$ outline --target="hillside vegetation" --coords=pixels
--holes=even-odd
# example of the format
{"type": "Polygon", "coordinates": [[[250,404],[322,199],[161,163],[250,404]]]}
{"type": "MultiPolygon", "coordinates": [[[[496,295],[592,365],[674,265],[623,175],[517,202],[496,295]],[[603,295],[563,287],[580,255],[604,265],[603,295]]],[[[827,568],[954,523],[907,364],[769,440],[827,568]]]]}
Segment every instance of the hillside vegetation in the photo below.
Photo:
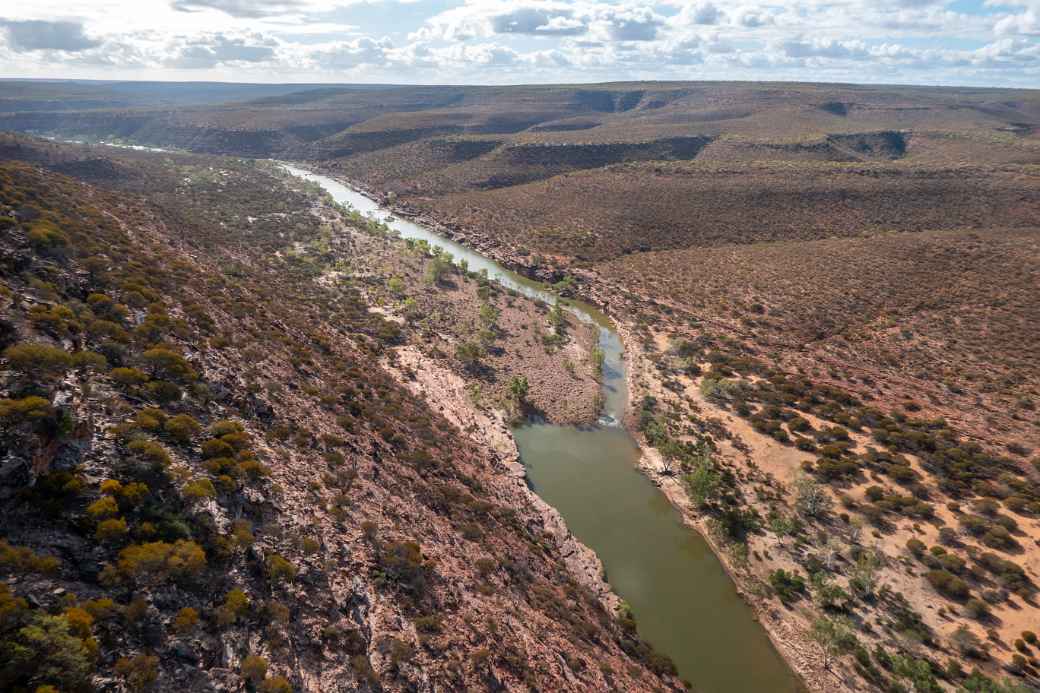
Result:
{"type": "Polygon", "coordinates": [[[652,653],[599,595],[569,572],[541,505],[507,470],[502,452],[477,444],[377,364],[394,360],[393,347],[408,338],[397,323],[382,317],[351,282],[327,282],[328,273],[372,228],[271,167],[234,159],[134,154],[109,158],[68,148],[7,139],[5,151],[109,182],[100,188],[20,160],[0,162],[0,306],[0,439],[4,453],[0,482],[5,511],[0,523],[1,687],[5,690],[159,689],[358,690],[474,689],[632,690],[675,686],[668,663],[652,653]]]}

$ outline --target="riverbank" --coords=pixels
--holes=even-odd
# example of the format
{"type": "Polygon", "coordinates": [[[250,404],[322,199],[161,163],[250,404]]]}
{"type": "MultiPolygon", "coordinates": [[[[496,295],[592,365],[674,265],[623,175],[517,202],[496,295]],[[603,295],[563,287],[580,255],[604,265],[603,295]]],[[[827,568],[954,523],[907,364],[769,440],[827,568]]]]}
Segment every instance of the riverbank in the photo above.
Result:
{"type": "MultiPolygon", "coordinates": [[[[687,526],[699,533],[709,545],[735,585],[741,597],[752,610],[777,650],[810,692],[821,693],[836,691],[862,691],[866,689],[849,685],[857,680],[846,676],[837,676],[826,668],[826,658],[820,647],[808,635],[809,625],[804,617],[778,606],[776,602],[764,596],[764,576],[751,571],[746,557],[742,560],[735,557],[709,525],[708,518],[696,509],[682,480],[681,472],[670,466],[658,450],[650,445],[643,434],[637,431],[639,404],[644,396],[662,398],[668,393],[657,378],[657,371],[647,351],[628,325],[618,325],[618,332],[625,344],[629,367],[628,376],[631,395],[625,421],[636,436],[642,451],[638,467],[661,491],[679,512],[687,526]],[[800,627],[792,625],[794,619],[800,627]]],[[[767,510],[763,505],[754,509],[761,511],[767,510]]]]}
{"type": "MultiPolygon", "coordinates": [[[[663,475],[656,474],[654,468],[645,464],[636,464],[640,457],[638,450],[629,463],[633,472],[639,471],[658,486],[665,499],[680,512],[688,531],[692,530],[704,538],[708,546],[715,555],[729,580],[745,593],[740,595],[754,612],[759,623],[764,626],[772,640],[773,647],[785,655],[795,671],[804,676],[811,668],[804,648],[798,647],[792,648],[789,644],[794,638],[794,634],[787,628],[778,614],[773,614],[762,608],[762,604],[748,599],[743,585],[732,565],[727,562],[725,554],[712,538],[703,523],[693,522],[683,506],[682,488],[663,484],[663,475]]],[[[445,393],[441,388],[426,386],[426,396],[433,397],[447,407],[458,407],[458,403],[451,403],[462,390],[455,388],[455,394],[445,393]]],[[[434,220],[423,217],[415,219],[455,241],[461,237],[454,230],[445,228],[434,220]]],[[[589,566],[599,564],[598,559],[594,564],[582,557],[575,569],[585,574],[585,584],[590,584],[589,577],[592,573],[599,574],[594,568],[590,571],[589,566]]],[[[516,266],[515,258],[503,258],[492,248],[488,248],[487,253],[507,266],[516,266]]],[[[619,418],[630,409],[637,398],[627,398],[621,404],[618,413],[619,418]]],[[[621,368],[618,374],[631,380],[635,368],[624,369],[620,363],[621,368]]],[[[366,194],[381,199],[387,204],[392,205],[392,200],[366,189],[366,194]]],[[[397,208],[392,213],[402,216],[410,216],[408,210],[397,208]]],[[[642,455],[643,461],[653,456],[654,451],[645,449],[642,455]]],[[[621,340],[630,345],[631,339],[623,331],[621,340]]],[[[617,350],[619,360],[621,348],[620,343],[617,350]]],[[[610,301],[598,301],[602,306],[610,301]]],[[[814,691],[820,687],[813,686],[814,691]]]]}

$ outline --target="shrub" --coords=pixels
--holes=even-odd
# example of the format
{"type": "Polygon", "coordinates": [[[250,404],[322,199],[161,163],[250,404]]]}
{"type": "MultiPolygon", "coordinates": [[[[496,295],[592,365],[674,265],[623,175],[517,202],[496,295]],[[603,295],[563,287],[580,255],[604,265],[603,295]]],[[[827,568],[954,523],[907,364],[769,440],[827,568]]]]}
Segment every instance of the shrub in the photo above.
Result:
{"type": "Polygon", "coordinates": [[[171,463],[168,453],[157,441],[140,439],[132,441],[127,447],[129,451],[133,453],[138,459],[148,462],[158,467],[163,467],[171,463]]]}
{"type": "Polygon", "coordinates": [[[281,676],[272,676],[263,681],[258,688],[259,693],[292,693],[293,689],[288,680],[281,676]]]}
{"type": "Polygon", "coordinates": [[[9,347],[3,352],[3,356],[14,370],[18,371],[33,380],[47,380],[59,377],[73,366],[73,360],[71,355],[63,349],[40,343],[21,343],[9,347]]]}
{"type": "Polygon", "coordinates": [[[14,546],[3,539],[0,539],[0,568],[25,573],[32,572],[36,573],[49,574],[55,573],[60,565],[60,561],[54,557],[37,554],[27,547],[14,546]]]}
{"type": "Polygon", "coordinates": [[[970,591],[966,582],[960,578],[947,571],[942,569],[928,571],[926,578],[929,582],[937,591],[946,596],[955,599],[963,599],[967,597],[970,591]]]}
{"type": "Polygon", "coordinates": [[[292,581],[296,575],[296,568],[287,560],[279,554],[270,554],[266,560],[267,577],[274,583],[279,583],[287,581],[292,581]]]}
{"type": "Polygon", "coordinates": [[[148,396],[152,398],[161,404],[167,404],[179,401],[182,396],[182,391],[178,386],[171,382],[156,380],[148,383],[145,388],[148,396]]]}
{"type": "Polygon", "coordinates": [[[246,614],[250,605],[247,595],[240,588],[234,588],[227,593],[223,604],[218,611],[217,616],[218,623],[222,625],[229,625],[235,623],[240,618],[246,614]]]}
{"type": "Polygon", "coordinates": [[[127,685],[132,691],[144,691],[157,681],[159,660],[156,656],[140,654],[130,658],[120,658],[115,665],[115,672],[123,677],[127,685]]]}
{"type": "Polygon", "coordinates": [[[192,481],[186,484],[183,489],[183,494],[186,499],[193,501],[216,497],[216,491],[212,482],[209,479],[201,478],[192,481]]]}
{"type": "Polygon", "coordinates": [[[206,566],[206,556],[204,550],[195,541],[179,540],[172,544],[160,541],[132,545],[123,549],[119,555],[117,564],[120,572],[129,577],[146,581],[161,581],[169,578],[192,577],[200,573],[206,566]]]}
{"type": "Polygon", "coordinates": [[[54,411],[49,400],[38,396],[30,396],[20,399],[0,399],[0,418],[6,426],[16,425],[28,422],[38,422],[46,420],[54,415],[54,411]]]}
{"type": "Polygon", "coordinates": [[[110,496],[105,496],[92,503],[86,509],[88,515],[93,519],[98,520],[117,515],[119,511],[118,505],[115,499],[110,496]]]}
{"type": "Polygon", "coordinates": [[[60,256],[63,250],[68,244],[69,240],[67,235],[52,221],[48,219],[39,219],[30,226],[27,237],[34,250],[42,254],[56,256],[60,256]]]}
{"type": "Polygon", "coordinates": [[[87,642],[73,634],[69,621],[62,615],[51,615],[36,613],[26,625],[18,630],[12,639],[5,644],[5,665],[0,672],[0,684],[7,690],[17,689],[32,682],[51,682],[61,689],[78,690],[84,687],[93,669],[93,653],[87,642]]]}
{"type": "Polygon", "coordinates": [[[172,624],[173,630],[179,635],[185,635],[193,631],[199,622],[199,616],[197,610],[191,607],[185,607],[180,609],[174,618],[172,624]]]}
{"type": "Polygon", "coordinates": [[[108,365],[107,359],[103,355],[90,351],[80,351],[73,354],[72,360],[73,367],[82,372],[93,371],[98,372],[106,370],[108,365]]]}
{"type": "Polygon", "coordinates": [[[140,505],[150,492],[149,488],[145,483],[139,482],[133,482],[123,486],[119,492],[119,498],[125,506],[134,507],[140,505]]]}
{"type": "Polygon", "coordinates": [[[169,418],[164,425],[164,430],[171,438],[180,443],[184,444],[188,443],[201,431],[202,427],[198,421],[189,415],[185,414],[180,414],[169,418]]]}
{"type": "Polygon", "coordinates": [[[84,639],[91,637],[91,632],[94,621],[93,616],[85,610],[79,607],[69,607],[63,614],[69,625],[70,631],[79,638],[84,639]]]}
{"type": "Polygon", "coordinates": [[[783,603],[790,603],[801,599],[805,592],[805,582],[802,577],[794,573],[790,573],[782,569],[778,569],[769,574],[769,579],[770,585],[783,603]]]}
{"type": "Polygon", "coordinates": [[[117,614],[118,610],[114,601],[111,598],[103,597],[94,600],[90,600],[83,603],[83,608],[96,620],[105,620],[111,618],[117,614]]]}
{"type": "Polygon", "coordinates": [[[243,659],[240,668],[242,677],[254,685],[258,684],[264,680],[266,676],[268,668],[268,663],[265,658],[255,655],[249,655],[243,659]]]}
{"type": "Polygon", "coordinates": [[[154,377],[180,382],[191,382],[198,376],[184,357],[165,347],[155,347],[144,352],[141,357],[151,371],[154,377]]]}
{"type": "Polygon", "coordinates": [[[128,534],[128,527],[126,521],[122,518],[111,518],[99,522],[95,532],[95,537],[101,541],[114,542],[121,540],[128,534]]]}
{"type": "Polygon", "coordinates": [[[218,458],[228,458],[234,456],[234,449],[227,443],[219,439],[210,439],[203,442],[201,448],[203,456],[207,459],[218,458]]]}
{"type": "Polygon", "coordinates": [[[906,541],[906,546],[912,555],[919,558],[923,555],[926,547],[923,542],[915,538],[912,538],[906,541]]]}
{"type": "Polygon", "coordinates": [[[244,431],[244,427],[239,422],[228,419],[218,421],[211,425],[209,431],[211,436],[215,438],[219,438],[228,434],[237,433],[244,431]]]}

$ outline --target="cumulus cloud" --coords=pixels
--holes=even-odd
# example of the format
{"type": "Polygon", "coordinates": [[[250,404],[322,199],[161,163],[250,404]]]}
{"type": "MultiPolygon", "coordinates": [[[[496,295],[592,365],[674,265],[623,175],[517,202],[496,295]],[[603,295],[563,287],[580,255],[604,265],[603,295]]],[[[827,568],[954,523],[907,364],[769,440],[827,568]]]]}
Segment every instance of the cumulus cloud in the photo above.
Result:
{"type": "Polygon", "coordinates": [[[204,69],[230,63],[258,63],[268,61],[275,57],[276,42],[258,35],[240,36],[230,36],[220,33],[184,40],[178,43],[173,52],[164,62],[171,67],[185,69],[204,69]]]}
{"type": "Polygon", "coordinates": [[[699,2],[684,7],[682,11],[687,15],[691,23],[699,25],[715,25],[722,19],[722,12],[711,2],[699,2]]]}
{"type": "Polygon", "coordinates": [[[659,28],[664,24],[663,18],[656,14],[651,9],[644,7],[638,8],[612,8],[601,12],[596,24],[598,31],[615,41],[651,41],[657,38],[659,28]]]}
{"type": "Polygon", "coordinates": [[[341,79],[348,73],[351,81],[458,82],[616,80],[639,78],[712,78],[884,81],[1040,85],[1040,0],[985,0],[986,10],[947,0],[779,0],[770,3],[711,0],[292,0],[103,0],[105,11],[91,9],[102,0],[38,0],[8,9],[0,20],[0,54],[8,72],[42,76],[183,78],[188,69],[199,77],[287,80],[341,79]]]}
{"type": "Polygon", "coordinates": [[[364,65],[381,65],[387,63],[393,47],[392,42],[385,38],[378,41],[368,37],[361,37],[350,41],[340,42],[328,47],[324,47],[312,53],[311,58],[320,68],[333,70],[350,69],[364,65]]]}
{"type": "Polygon", "coordinates": [[[233,17],[254,18],[283,13],[298,8],[303,4],[298,0],[173,0],[171,6],[178,11],[187,12],[193,12],[210,9],[221,11],[233,17]]]}
{"type": "Polygon", "coordinates": [[[807,40],[798,38],[781,42],[781,48],[786,56],[794,58],[819,58],[853,60],[863,60],[869,58],[870,54],[865,45],[859,41],[838,41],[831,39],[815,39],[807,40]]]}
{"type": "Polygon", "coordinates": [[[748,7],[743,7],[732,13],[731,17],[734,24],[748,28],[756,28],[765,26],[774,22],[773,16],[767,12],[748,7]]]}
{"type": "Polygon", "coordinates": [[[1015,35],[1040,36],[1040,10],[1029,9],[1025,12],[1020,14],[1011,15],[1001,18],[996,24],[993,31],[998,35],[1015,35]]]}
{"type": "Polygon", "coordinates": [[[534,7],[522,7],[503,14],[493,15],[490,19],[492,29],[495,33],[504,34],[556,35],[561,36],[579,35],[588,31],[585,19],[575,17],[573,12],[567,9],[534,7]]]}
{"type": "Polygon", "coordinates": [[[16,52],[51,50],[74,52],[83,51],[100,45],[100,41],[92,39],[85,35],[83,25],[77,22],[65,21],[46,21],[32,20],[22,21],[0,20],[0,24],[6,32],[9,46],[16,52]]]}

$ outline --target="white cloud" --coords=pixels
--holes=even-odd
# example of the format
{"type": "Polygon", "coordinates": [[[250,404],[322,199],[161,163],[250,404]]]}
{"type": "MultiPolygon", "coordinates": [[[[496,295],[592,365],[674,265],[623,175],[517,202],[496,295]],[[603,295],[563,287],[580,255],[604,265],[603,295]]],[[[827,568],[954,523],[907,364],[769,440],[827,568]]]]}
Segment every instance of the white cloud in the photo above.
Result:
{"type": "Polygon", "coordinates": [[[1040,82],[1036,51],[1040,29],[1040,0],[991,0],[988,11],[972,11],[946,0],[779,0],[770,2],[702,0],[460,0],[448,9],[438,0],[36,0],[4,8],[0,15],[0,71],[5,76],[47,76],[335,81],[420,82],[587,81],[655,78],[820,79],[1037,86],[1040,82]]]}
{"type": "Polygon", "coordinates": [[[85,35],[83,25],[78,22],[67,21],[15,20],[0,20],[0,27],[5,30],[10,47],[16,51],[56,50],[74,52],[83,51],[97,46],[100,42],[85,35]]]}
{"type": "Polygon", "coordinates": [[[1003,17],[995,25],[994,30],[997,35],[1015,35],[1040,36],[1040,10],[1029,9],[1024,13],[1003,17]]]}

